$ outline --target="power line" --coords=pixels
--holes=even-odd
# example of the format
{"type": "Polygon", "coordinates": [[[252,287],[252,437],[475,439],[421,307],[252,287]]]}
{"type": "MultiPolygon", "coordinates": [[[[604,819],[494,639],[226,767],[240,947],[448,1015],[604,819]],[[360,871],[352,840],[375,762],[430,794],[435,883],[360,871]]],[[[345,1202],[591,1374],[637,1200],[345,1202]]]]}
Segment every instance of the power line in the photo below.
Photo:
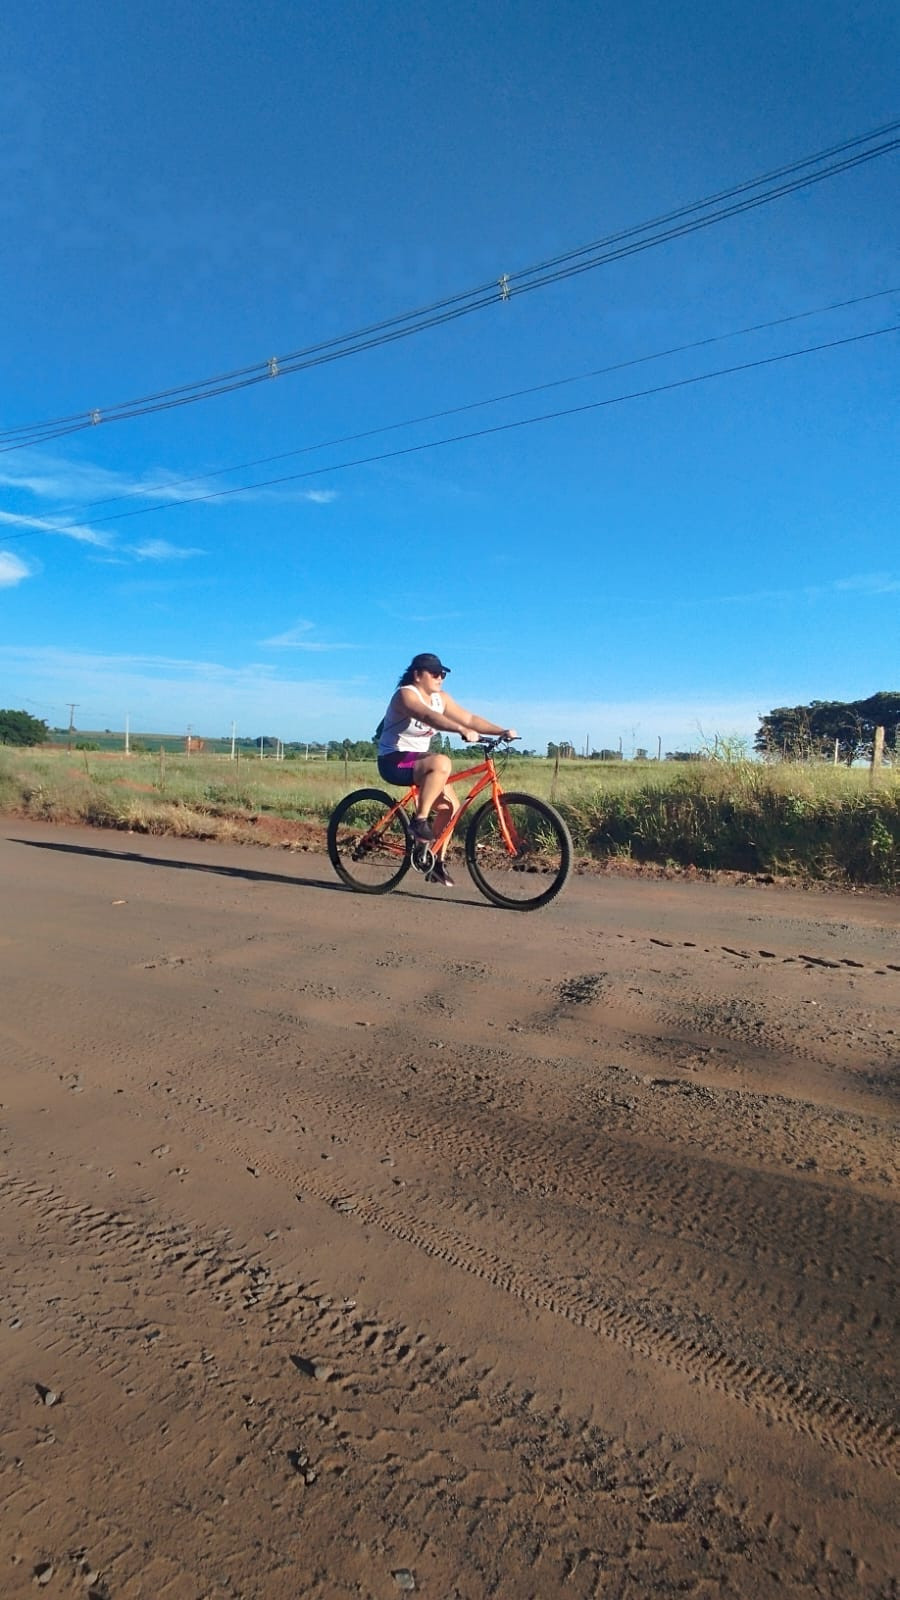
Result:
{"type": "Polygon", "coordinates": [[[1,449],[6,451],[40,443],[110,421],[120,421],[194,403],[376,348],[443,324],[508,299],[560,281],[683,236],[844,172],[900,147],[900,139],[891,136],[900,128],[900,119],[668,213],[486,283],[414,310],[260,363],[128,401],[43,422],[20,425],[0,431],[1,449]]]}
{"type": "MultiPolygon", "coordinates": [[[[870,331],[719,369],[605,399],[400,448],[291,474],[155,505],[117,513],[92,520],[99,525],[233,496],[267,487],[274,487],[356,467],[374,464],[430,450],[606,408],[633,400],[678,390],[715,379],[777,364],[806,355],[850,345],[900,331],[896,324],[870,331]]],[[[67,524],[54,528],[48,523],[43,531],[68,532],[67,524]]]]}
{"type": "Polygon", "coordinates": [[[611,240],[602,240],[552,258],[529,270],[540,271],[557,266],[577,256],[611,242],[617,242],[647,229],[677,221],[691,212],[715,204],[794,173],[806,166],[811,166],[895,132],[900,126],[900,120],[896,120],[806,157],[756,178],[717,193],[703,201],[684,206],[654,219],[648,224],[638,225],[614,235],[611,240]]]}
{"type": "Polygon", "coordinates": [[[828,314],[900,292],[900,285],[785,315],[721,334],[709,336],[581,373],[547,381],[497,395],[363,430],[281,452],[154,485],[144,485],[138,490],[59,508],[53,513],[54,517],[81,515],[97,508],[158,493],[169,492],[192,483],[199,483],[234,472],[242,471],[391,432],[521,398],[663,359],[750,334],[768,330],[815,316],[828,314]]]}

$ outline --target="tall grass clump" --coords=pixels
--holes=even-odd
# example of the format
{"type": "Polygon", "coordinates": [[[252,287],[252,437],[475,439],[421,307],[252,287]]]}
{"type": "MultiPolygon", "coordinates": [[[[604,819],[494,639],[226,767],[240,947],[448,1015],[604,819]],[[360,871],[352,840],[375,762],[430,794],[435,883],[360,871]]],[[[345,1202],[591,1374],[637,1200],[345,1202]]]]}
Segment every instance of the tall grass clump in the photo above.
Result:
{"type": "Polygon", "coordinates": [[[892,888],[900,885],[900,784],[890,777],[874,786],[862,781],[866,774],[767,767],[750,762],[734,767],[706,767],[673,776],[668,784],[643,784],[630,791],[595,791],[593,797],[559,803],[580,848],[595,856],[629,855],[636,860],[765,874],[799,876],[892,888]]]}

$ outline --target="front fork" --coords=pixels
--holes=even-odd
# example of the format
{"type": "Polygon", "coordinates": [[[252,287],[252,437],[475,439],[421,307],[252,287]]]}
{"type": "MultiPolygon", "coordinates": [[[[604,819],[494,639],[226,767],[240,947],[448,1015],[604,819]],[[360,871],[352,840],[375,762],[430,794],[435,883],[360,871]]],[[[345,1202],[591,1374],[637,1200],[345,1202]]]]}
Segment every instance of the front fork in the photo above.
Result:
{"type": "Polygon", "coordinates": [[[498,816],[501,834],[509,854],[514,857],[519,854],[519,845],[514,833],[511,829],[507,814],[502,804],[502,791],[495,777],[492,782],[492,800],[498,816]]]}

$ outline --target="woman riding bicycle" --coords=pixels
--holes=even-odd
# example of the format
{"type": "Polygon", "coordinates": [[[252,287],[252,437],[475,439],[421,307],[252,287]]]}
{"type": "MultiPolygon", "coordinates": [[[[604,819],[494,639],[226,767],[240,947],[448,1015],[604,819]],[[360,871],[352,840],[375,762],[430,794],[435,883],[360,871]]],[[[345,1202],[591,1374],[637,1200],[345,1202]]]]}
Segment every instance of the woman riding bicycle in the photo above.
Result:
{"type": "MultiPolygon", "coordinates": [[[[435,732],[457,734],[467,743],[476,743],[479,735],[491,735],[511,739],[519,737],[514,729],[503,728],[461,707],[442,688],[449,670],[435,653],[425,652],[416,655],[400,679],[387,708],[378,737],[378,773],[388,783],[405,786],[415,783],[419,790],[416,816],[411,825],[417,839],[430,842],[435,835],[428,817],[433,808],[440,834],[460,806],[447,780],[453,768],[449,756],[428,751],[435,732]]],[[[453,884],[442,855],[437,857],[427,880],[449,887],[453,884]]]]}

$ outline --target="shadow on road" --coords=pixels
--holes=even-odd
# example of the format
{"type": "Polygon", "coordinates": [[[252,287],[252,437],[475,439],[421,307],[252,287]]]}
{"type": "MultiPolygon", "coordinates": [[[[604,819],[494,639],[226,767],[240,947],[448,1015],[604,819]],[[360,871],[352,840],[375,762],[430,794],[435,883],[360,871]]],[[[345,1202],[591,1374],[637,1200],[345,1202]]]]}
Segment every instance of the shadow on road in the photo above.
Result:
{"type": "MultiPolygon", "coordinates": [[[[255,883],[282,883],[293,889],[315,889],[336,890],[340,894],[351,894],[355,892],[342,883],[323,883],[321,878],[304,878],[290,877],[286,872],[256,872],[250,867],[221,867],[205,861],[171,861],[162,856],[143,856],[136,850],[103,850],[94,845],[84,844],[59,844],[43,839],[17,839],[7,833],[7,844],[26,844],[30,850],[55,850],[70,856],[99,856],[108,861],[136,861],[141,867],[174,867],[180,872],[215,872],[221,878],[245,878],[255,883]]],[[[405,899],[435,902],[443,898],[442,894],[415,889],[410,884],[401,891],[405,899]]],[[[460,900],[455,897],[446,904],[475,906],[481,911],[492,911],[497,909],[479,898],[460,900]]]]}
{"type": "Polygon", "coordinates": [[[341,884],[285,874],[281,874],[239,867],[155,857],[133,851],[123,851],[46,841],[29,840],[8,836],[8,842],[21,844],[31,848],[166,868],[209,873],[240,879],[311,888],[319,890],[347,892],[341,884]]]}

